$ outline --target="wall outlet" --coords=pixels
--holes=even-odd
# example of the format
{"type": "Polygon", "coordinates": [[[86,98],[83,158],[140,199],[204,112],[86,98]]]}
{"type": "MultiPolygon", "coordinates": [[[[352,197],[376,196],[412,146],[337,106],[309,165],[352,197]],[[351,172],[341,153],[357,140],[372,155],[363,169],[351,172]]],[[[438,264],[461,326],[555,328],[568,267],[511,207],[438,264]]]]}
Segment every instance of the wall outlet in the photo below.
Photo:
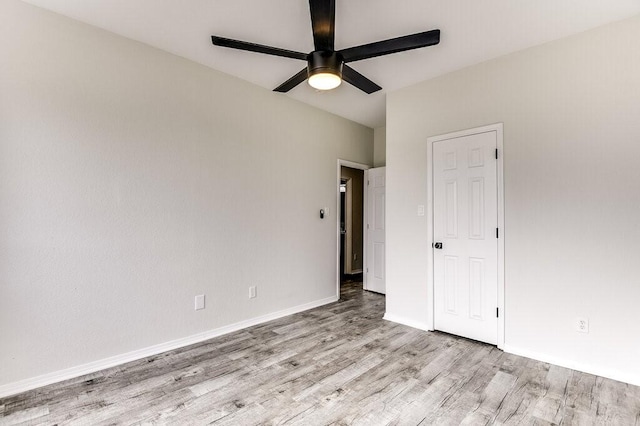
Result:
{"type": "Polygon", "coordinates": [[[257,296],[257,287],[255,286],[250,286],[249,289],[249,297],[250,299],[258,297],[257,296]]]}
{"type": "Polygon", "coordinates": [[[587,318],[577,318],[576,323],[576,331],[583,333],[588,333],[589,331],[589,322],[587,318]]]}
{"type": "Polygon", "coordinates": [[[205,295],[199,295],[195,296],[195,310],[201,310],[205,308],[205,295]]]}

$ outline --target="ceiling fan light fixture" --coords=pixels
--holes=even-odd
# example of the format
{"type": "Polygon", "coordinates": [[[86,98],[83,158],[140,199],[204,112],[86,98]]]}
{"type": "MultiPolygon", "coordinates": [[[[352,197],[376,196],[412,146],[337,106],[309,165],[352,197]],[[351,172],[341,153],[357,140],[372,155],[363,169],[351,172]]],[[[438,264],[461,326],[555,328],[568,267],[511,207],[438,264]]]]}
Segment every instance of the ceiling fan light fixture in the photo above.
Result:
{"type": "Polygon", "coordinates": [[[312,75],[309,77],[308,82],[310,86],[318,90],[331,90],[337,87],[341,84],[342,80],[338,75],[328,72],[321,72],[312,75]]]}
{"type": "Polygon", "coordinates": [[[318,90],[330,90],[339,86],[342,81],[343,60],[340,54],[334,51],[313,51],[308,56],[308,82],[310,86],[318,90]]]}

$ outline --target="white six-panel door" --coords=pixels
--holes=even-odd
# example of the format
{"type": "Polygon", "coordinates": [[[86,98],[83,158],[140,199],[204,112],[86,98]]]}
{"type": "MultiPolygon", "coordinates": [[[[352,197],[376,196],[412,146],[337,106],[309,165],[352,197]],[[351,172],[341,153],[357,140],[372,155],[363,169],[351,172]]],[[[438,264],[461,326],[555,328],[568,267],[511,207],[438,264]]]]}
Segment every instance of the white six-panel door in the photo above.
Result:
{"type": "Polygon", "coordinates": [[[364,289],[384,294],[386,293],[385,280],[385,171],[385,167],[379,168],[370,169],[365,172],[365,183],[367,186],[367,202],[366,233],[367,237],[365,277],[364,278],[364,289]]]}
{"type": "Polygon", "coordinates": [[[498,323],[497,317],[498,295],[498,237],[497,233],[498,219],[497,162],[496,158],[497,138],[495,130],[471,135],[433,142],[433,194],[434,278],[434,329],[497,345],[498,323]]]}

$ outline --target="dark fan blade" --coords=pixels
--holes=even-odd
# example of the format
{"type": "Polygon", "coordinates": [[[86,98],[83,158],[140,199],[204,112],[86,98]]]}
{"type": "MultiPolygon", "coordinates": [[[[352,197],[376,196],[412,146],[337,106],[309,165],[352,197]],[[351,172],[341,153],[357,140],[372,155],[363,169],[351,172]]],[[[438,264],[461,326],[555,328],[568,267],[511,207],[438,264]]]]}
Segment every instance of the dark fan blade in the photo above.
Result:
{"type": "Polygon", "coordinates": [[[216,36],[212,36],[212,42],[214,45],[236,49],[256,52],[265,54],[302,60],[307,60],[307,54],[258,44],[220,37],[216,36]]]}
{"type": "Polygon", "coordinates": [[[309,0],[315,50],[334,50],[335,28],[335,0],[309,0]]]}
{"type": "Polygon", "coordinates": [[[352,85],[369,94],[373,93],[382,89],[381,87],[350,67],[345,64],[343,68],[342,74],[343,80],[352,85]]]}
{"type": "Polygon", "coordinates": [[[438,44],[440,40],[440,30],[432,30],[424,32],[400,37],[372,43],[345,49],[339,52],[343,57],[345,62],[351,62],[365,59],[394,53],[438,44]]]}
{"type": "Polygon", "coordinates": [[[307,68],[305,68],[299,72],[276,88],[273,90],[279,92],[287,92],[289,91],[307,79],[308,75],[307,74],[307,68]]]}

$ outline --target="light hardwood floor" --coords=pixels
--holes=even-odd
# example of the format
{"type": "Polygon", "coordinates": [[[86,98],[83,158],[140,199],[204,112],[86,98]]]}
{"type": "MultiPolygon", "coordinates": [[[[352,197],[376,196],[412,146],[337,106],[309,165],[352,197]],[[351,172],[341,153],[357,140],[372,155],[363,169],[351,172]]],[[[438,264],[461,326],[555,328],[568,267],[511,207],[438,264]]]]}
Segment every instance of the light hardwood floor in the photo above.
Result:
{"type": "Polygon", "coordinates": [[[505,353],[491,346],[439,333],[424,332],[382,320],[384,296],[362,291],[359,282],[344,287],[339,302],[227,335],[216,339],[0,400],[0,424],[58,425],[147,424],[227,424],[232,425],[277,424],[323,425],[327,424],[396,425],[518,424],[535,425],[565,424],[586,425],[593,424],[640,425],[640,388],[505,353]]]}

